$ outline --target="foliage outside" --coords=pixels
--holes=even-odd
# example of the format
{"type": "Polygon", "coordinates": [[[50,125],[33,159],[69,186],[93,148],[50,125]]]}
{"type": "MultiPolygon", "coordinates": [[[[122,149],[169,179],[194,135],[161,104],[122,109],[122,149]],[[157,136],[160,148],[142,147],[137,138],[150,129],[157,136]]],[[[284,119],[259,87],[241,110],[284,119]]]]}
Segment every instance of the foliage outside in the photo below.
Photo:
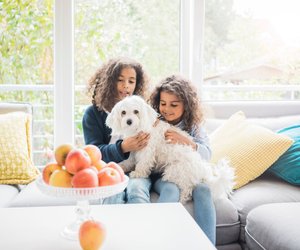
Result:
{"type": "MultiPolygon", "coordinates": [[[[180,0],[173,1],[147,0],[104,0],[100,1],[91,0],[87,1],[74,1],[75,20],[75,83],[78,89],[75,93],[75,105],[76,141],[83,145],[81,120],[85,108],[90,102],[81,86],[85,84],[98,67],[109,58],[117,56],[127,56],[135,58],[142,63],[150,76],[153,85],[157,83],[160,78],[179,71],[180,21],[180,0]]],[[[255,62],[265,62],[283,70],[285,74],[282,79],[250,80],[239,84],[251,84],[255,85],[266,84],[299,84],[300,78],[300,46],[294,47],[286,47],[276,34],[269,31],[267,25],[262,25],[261,21],[253,19],[251,15],[241,15],[233,10],[234,0],[206,0],[206,6],[204,52],[204,76],[206,77],[237,68],[255,62]]],[[[53,86],[53,14],[54,0],[0,0],[0,85],[12,84],[17,85],[38,85],[53,86]]],[[[13,94],[3,89],[0,93],[0,101],[20,101],[33,103],[35,109],[34,126],[34,149],[36,153],[34,161],[38,165],[43,165],[51,155],[53,147],[53,91],[14,91],[13,94]]],[[[216,99],[281,99],[286,98],[286,93],[273,92],[267,93],[259,91],[247,92],[221,91],[209,92],[209,98],[216,99]]],[[[300,100],[299,90],[294,96],[300,100]]]]}

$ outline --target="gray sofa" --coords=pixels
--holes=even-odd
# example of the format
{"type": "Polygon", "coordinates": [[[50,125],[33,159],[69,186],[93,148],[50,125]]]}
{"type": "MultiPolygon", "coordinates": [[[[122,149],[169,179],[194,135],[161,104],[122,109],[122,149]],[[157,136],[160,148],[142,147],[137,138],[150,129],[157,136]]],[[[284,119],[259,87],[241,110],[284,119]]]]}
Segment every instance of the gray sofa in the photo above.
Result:
{"type": "MultiPolygon", "coordinates": [[[[271,175],[266,172],[255,180],[235,191],[229,200],[222,199],[215,202],[217,219],[217,248],[221,250],[250,249],[299,249],[300,244],[298,226],[300,223],[300,187],[292,185],[278,178],[271,175]]],[[[205,124],[206,128],[209,133],[218,127],[236,111],[243,110],[248,118],[257,123],[274,130],[296,123],[300,124],[300,102],[294,102],[287,101],[283,102],[216,102],[206,103],[207,109],[207,120],[205,124]]],[[[22,186],[18,185],[0,185],[0,207],[41,206],[64,205],[72,205],[74,202],[48,196],[41,193],[37,188],[35,182],[31,182],[30,184],[22,186]]],[[[26,112],[32,112],[30,105],[22,104],[10,104],[9,107],[5,104],[0,104],[0,113],[15,110],[22,110],[26,112]]],[[[191,201],[184,206],[193,216],[193,207],[191,201]]],[[[153,193],[151,199],[155,202],[157,195],[153,193]]],[[[93,201],[94,205],[99,201],[93,201]]]]}

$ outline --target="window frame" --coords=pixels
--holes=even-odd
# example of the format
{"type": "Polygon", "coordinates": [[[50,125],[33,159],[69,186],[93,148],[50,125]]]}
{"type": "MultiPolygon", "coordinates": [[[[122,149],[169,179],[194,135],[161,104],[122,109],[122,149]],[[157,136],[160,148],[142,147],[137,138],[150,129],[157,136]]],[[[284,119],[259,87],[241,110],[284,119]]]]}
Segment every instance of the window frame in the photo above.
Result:
{"type": "Polygon", "coordinates": [[[74,127],[74,25],[74,6],[72,0],[64,0],[66,1],[55,0],[54,7],[55,8],[54,15],[54,93],[54,147],[67,142],[73,144],[75,140],[74,127]]]}
{"type": "MultiPolygon", "coordinates": [[[[74,4],[72,0],[55,0],[54,6],[55,10],[54,19],[55,24],[54,27],[54,147],[67,142],[74,144],[75,140],[74,117],[74,66],[74,4]]],[[[204,7],[205,0],[191,0],[187,1],[181,0],[180,14],[181,18],[180,29],[180,73],[194,82],[201,86],[202,78],[202,43],[203,39],[204,7]]]]}

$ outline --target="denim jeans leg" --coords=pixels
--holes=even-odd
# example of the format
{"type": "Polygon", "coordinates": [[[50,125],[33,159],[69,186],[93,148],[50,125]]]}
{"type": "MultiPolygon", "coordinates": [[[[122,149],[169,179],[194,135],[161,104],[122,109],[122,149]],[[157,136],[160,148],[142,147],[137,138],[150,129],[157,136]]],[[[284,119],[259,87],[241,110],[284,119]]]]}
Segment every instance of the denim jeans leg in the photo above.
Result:
{"type": "Polygon", "coordinates": [[[200,227],[206,235],[215,246],[216,243],[216,213],[215,208],[212,197],[209,187],[205,184],[199,184],[193,191],[194,216],[195,220],[200,227]]]}
{"type": "Polygon", "coordinates": [[[129,181],[128,185],[126,189],[127,199],[127,203],[150,203],[150,194],[151,182],[150,178],[130,178],[129,181]]]}
{"type": "Polygon", "coordinates": [[[173,183],[165,181],[161,181],[163,180],[160,178],[155,182],[154,187],[154,191],[159,194],[159,197],[157,201],[158,203],[171,202],[179,202],[180,195],[180,191],[177,185],[173,183]]]}
{"type": "Polygon", "coordinates": [[[122,191],[122,192],[112,196],[108,197],[103,200],[103,204],[124,204],[125,202],[125,191],[122,191]]]}

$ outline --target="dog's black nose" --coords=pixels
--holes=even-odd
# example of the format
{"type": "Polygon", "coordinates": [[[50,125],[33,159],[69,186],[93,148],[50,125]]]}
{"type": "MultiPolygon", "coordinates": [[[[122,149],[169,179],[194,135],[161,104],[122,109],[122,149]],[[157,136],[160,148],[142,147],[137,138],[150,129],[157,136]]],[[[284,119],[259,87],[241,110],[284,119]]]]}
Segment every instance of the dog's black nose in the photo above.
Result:
{"type": "Polygon", "coordinates": [[[132,123],[132,120],[130,119],[128,119],[126,123],[129,125],[133,124],[132,123]]]}

